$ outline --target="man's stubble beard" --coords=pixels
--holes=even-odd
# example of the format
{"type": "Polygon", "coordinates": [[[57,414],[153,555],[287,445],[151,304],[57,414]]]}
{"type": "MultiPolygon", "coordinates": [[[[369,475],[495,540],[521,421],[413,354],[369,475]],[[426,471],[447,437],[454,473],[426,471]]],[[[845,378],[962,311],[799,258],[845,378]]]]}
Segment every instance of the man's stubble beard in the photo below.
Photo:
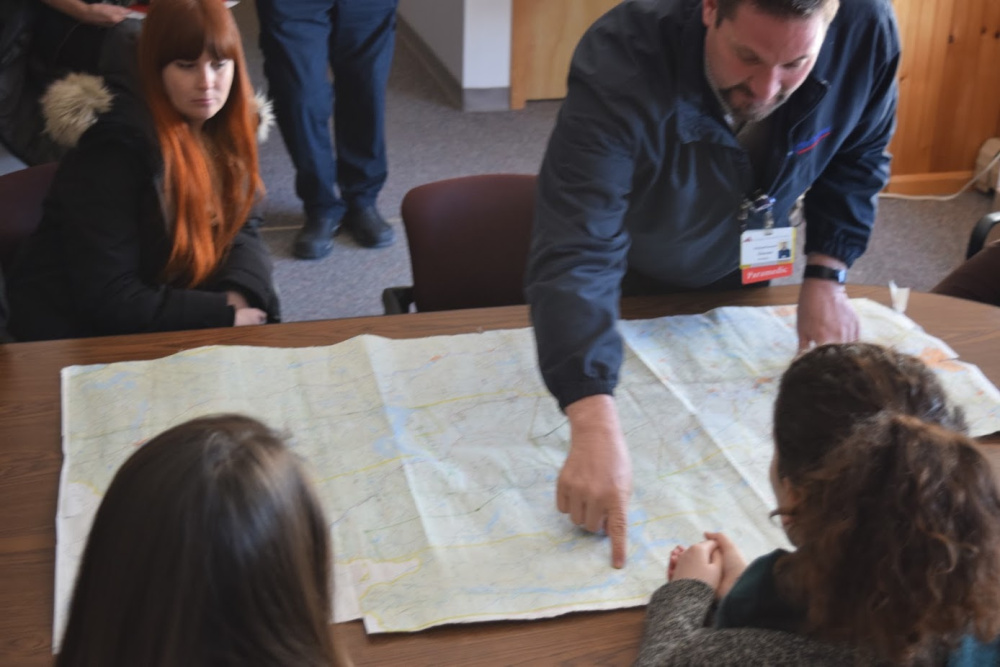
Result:
{"type": "Polygon", "coordinates": [[[745,111],[735,108],[731,101],[733,93],[738,91],[746,97],[752,97],[752,94],[746,84],[742,83],[719,91],[720,96],[725,100],[735,121],[739,123],[754,122],[760,122],[770,115],[786,102],[790,94],[786,89],[781,90],[771,103],[765,107],[751,105],[750,110],[745,111]]]}

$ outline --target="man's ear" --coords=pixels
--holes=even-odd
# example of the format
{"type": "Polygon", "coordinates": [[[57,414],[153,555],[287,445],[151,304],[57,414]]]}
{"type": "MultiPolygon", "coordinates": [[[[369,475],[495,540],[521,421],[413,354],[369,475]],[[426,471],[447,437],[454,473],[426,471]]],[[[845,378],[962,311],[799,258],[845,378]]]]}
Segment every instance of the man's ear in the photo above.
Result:
{"type": "Polygon", "coordinates": [[[711,28],[716,24],[716,20],[718,9],[717,0],[703,0],[703,22],[706,28],[711,28]]]}

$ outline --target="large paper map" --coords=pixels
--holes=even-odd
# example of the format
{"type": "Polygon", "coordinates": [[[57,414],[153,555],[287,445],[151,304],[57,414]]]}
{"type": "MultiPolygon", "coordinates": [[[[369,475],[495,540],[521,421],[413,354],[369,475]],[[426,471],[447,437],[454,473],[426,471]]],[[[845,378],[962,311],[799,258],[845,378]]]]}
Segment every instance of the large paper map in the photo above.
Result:
{"type": "MultiPolygon", "coordinates": [[[[329,347],[286,349],[239,347],[200,348],[158,360],[66,368],[62,374],[64,463],[58,505],[55,637],[59,638],[78,560],[96,508],[116,469],[139,444],[166,428],[196,416],[225,411],[242,411],[293,434],[293,449],[307,461],[329,519],[335,555],[335,619],[363,618],[368,632],[413,631],[445,623],[552,616],[566,612],[642,605],[662,582],[671,547],[699,540],[703,530],[725,530],[751,558],[786,543],[782,531],[767,517],[774,504],[768,481],[771,410],[778,378],[796,352],[795,307],[718,309],[704,315],[621,322],[627,352],[617,399],[634,466],[634,492],[629,513],[629,563],[624,570],[611,569],[608,541],[577,529],[554,508],[555,481],[568,448],[568,425],[538,377],[532,332],[527,329],[405,340],[363,336],[329,347]]],[[[853,302],[861,317],[863,338],[921,356],[941,376],[954,400],[965,406],[974,435],[1000,431],[1000,394],[976,368],[957,361],[955,353],[904,317],[868,300],[853,302]]]]}

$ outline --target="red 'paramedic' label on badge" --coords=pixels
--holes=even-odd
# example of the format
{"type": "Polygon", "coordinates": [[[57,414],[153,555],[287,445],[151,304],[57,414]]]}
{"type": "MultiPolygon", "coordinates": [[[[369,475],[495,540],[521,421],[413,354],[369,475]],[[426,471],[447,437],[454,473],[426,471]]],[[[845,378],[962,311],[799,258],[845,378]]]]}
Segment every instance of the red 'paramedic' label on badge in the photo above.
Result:
{"type": "Polygon", "coordinates": [[[747,284],[791,276],[793,269],[793,265],[789,263],[769,266],[747,267],[742,270],[742,280],[743,284],[747,284]]]}

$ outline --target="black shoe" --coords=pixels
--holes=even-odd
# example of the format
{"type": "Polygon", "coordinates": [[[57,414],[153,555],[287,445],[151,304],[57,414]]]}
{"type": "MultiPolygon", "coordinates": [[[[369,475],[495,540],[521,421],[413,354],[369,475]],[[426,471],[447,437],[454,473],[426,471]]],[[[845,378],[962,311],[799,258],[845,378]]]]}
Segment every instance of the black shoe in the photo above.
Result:
{"type": "Polygon", "coordinates": [[[383,219],[374,206],[362,208],[349,208],[343,219],[343,227],[350,232],[357,242],[362,246],[372,248],[385,247],[392,244],[395,234],[391,226],[383,219]]]}
{"type": "Polygon", "coordinates": [[[294,242],[293,253],[296,257],[304,259],[319,259],[327,256],[332,252],[333,246],[332,238],[339,226],[339,219],[335,216],[326,215],[314,217],[309,216],[302,228],[297,235],[294,242]]]}

